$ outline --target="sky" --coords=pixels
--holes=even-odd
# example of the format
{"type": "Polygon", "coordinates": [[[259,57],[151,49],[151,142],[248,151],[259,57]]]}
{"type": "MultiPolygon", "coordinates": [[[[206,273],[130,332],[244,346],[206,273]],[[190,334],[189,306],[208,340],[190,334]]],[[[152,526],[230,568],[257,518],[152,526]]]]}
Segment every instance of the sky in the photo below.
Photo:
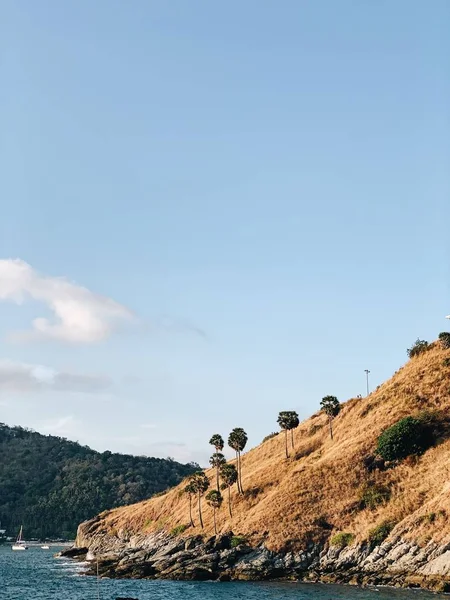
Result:
{"type": "Polygon", "coordinates": [[[279,410],[296,410],[302,419],[317,411],[322,396],[334,394],[342,401],[365,392],[365,369],[369,369],[371,389],[385,380],[406,361],[406,349],[419,337],[430,341],[450,325],[444,318],[450,311],[450,37],[450,4],[445,0],[340,0],[254,0],[218,2],[203,0],[65,0],[2,0],[0,12],[0,421],[80,441],[95,448],[208,463],[210,434],[244,427],[252,447],[276,428],[279,410]]]}

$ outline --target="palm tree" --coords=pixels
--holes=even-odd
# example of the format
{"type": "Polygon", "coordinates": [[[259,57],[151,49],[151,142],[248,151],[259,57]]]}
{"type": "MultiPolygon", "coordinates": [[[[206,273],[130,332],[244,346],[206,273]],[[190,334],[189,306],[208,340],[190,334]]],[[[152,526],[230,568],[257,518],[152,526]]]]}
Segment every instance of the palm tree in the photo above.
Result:
{"type": "MultiPolygon", "coordinates": [[[[221,435],[219,434],[214,434],[211,438],[209,442],[215,449],[215,453],[218,454],[222,452],[224,447],[224,441],[221,435]]],[[[219,490],[219,469],[220,465],[218,463],[216,466],[216,480],[217,490],[219,490]]]]}
{"type": "Polygon", "coordinates": [[[330,436],[333,441],[332,419],[337,416],[340,411],[340,404],[338,400],[335,396],[328,395],[328,396],[323,397],[320,404],[325,413],[327,414],[329,422],[330,436]]]}
{"type": "Polygon", "coordinates": [[[228,503],[230,518],[232,518],[231,497],[230,491],[232,486],[238,481],[238,474],[235,465],[230,463],[226,463],[220,466],[220,476],[223,482],[223,489],[228,488],[228,503]]]}
{"type": "Polygon", "coordinates": [[[231,448],[235,450],[236,454],[236,459],[238,475],[238,489],[240,493],[243,493],[242,477],[241,454],[245,447],[248,439],[246,432],[241,428],[234,428],[230,434],[228,440],[228,444],[231,448]]]}
{"type": "Polygon", "coordinates": [[[290,458],[289,457],[288,444],[287,432],[290,427],[290,411],[281,411],[279,414],[277,421],[281,429],[284,430],[285,434],[285,449],[286,459],[290,458]]]}
{"type": "Polygon", "coordinates": [[[299,420],[298,415],[296,411],[290,411],[290,426],[289,428],[291,432],[291,441],[292,449],[294,449],[294,429],[296,429],[297,428],[299,424],[299,420]]]}
{"type": "Polygon", "coordinates": [[[219,491],[219,472],[220,466],[226,463],[226,461],[225,457],[222,453],[218,452],[215,452],[211,457],[209,461],[211,466],[216,469],[216,477],[217,491],[219,491]]]}
{"type": "Polygon", "coordinates": [[[206,474],[202,471],[196,473],[192,476],[192,480],[196,494],[197,492],[198,499],[198,506],[199,518],[200,524],[203,529],[204,526],[202,517],[201,504],[201,496],[205,493],[209,486],[209,481],[206,474]]]}
{"type": "Polygon", "coordinates": [[[195,526],[192,515],[192,497],[197,493],[197,489],[192,475],[189,480],[189,483],[185,486],[184,491],[189,497],[189,509],[190,523],[191,527],[195,527],[195,526]]]}
{"type": "Polygon", "coordinates": [[[217,509],[220,509],[223,501],[223,497],[218,490],[211,490],[206,496],[206,500],[209,506],[213,508],[213,512],[214,526],[215,534],[217,535],[216,512],[217,509]]]}

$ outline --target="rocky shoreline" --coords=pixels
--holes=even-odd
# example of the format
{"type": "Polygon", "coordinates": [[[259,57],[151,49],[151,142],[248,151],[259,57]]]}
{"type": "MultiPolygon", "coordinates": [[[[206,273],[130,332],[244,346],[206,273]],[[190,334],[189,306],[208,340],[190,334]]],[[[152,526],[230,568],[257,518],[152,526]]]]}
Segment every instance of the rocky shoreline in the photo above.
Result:
{"type": "Polygon", "coordinates": [[[398,537],[392,536],[375,548],[366,543],[341,548],[313,545],[301,552],[274,552],[261,545],[252,548],[243,538],[234,536],[232,532],[206,539],[201,536],[175,537],[163,531],[150,534],[124,535],[110,535],[97,529],[98,522],[94,520],[80,525],[75,547],[63,552],[62,556],[92,560],[91,575],[99,571],[101,576],[113,578],[144,578],[151,579],[240,581],[271,580],[299,580],[311,582],[341,583],[359,585],[387,585],[399,587],[421,587],[441,592],[450,592],[450,543],[444,545],[431,542],[422,547],[398,537]]]}

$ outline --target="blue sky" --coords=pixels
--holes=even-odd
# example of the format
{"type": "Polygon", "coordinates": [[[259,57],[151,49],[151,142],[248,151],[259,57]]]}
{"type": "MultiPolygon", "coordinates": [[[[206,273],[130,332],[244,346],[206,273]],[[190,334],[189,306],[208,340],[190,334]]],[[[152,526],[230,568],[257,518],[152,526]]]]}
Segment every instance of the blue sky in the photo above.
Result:
{"type": "Polygon", "coordinates": [[[203,1],[58,1],[5,0],[1,6],[0,183],[0,420],[70,437],[98,448],[206,462],[210,434],[241,426],[248,430],[251,446],[275,428],[278,410],[296,409],[304,418],[316,410],[323,395],[335,393],[342,401],[365,391],[365,367],[375,387],[406,361],[405,349],[418,337],[432,339],[447,326],[443,316],[449,313],[450,71],[450,4],[446,1],[254,1],[218,3],[203,1]]]}

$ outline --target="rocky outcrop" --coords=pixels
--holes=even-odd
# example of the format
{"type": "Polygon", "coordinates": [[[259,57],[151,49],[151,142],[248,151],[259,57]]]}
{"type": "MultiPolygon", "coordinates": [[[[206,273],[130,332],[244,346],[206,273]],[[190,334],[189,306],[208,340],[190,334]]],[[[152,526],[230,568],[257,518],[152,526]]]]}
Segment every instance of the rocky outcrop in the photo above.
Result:
{"type": "Polygon", "coordinates": [[[163,531],[146,535],[110,535],[96,528],[96,523],[88,522],[80,526],[75,549],[66,550],[65,556],[83,555],[95,561],[92,572],[99,570],[100,575],[108,577],[189,580],[263,580],[286,579],[358,584],[380,584],[411,587],[421,586],[440,591],[450,591],[450,542],[446,544],[429,543],[422,547],[399,536],[390,538],[378,546],[372,547],[366,543],[341,548],[313,545],[304,551],[296,552],[274,552],[263,545],[252,547],[231,533],[206,539],[201,536],[186,537],[174,537],[163,531]]]}

